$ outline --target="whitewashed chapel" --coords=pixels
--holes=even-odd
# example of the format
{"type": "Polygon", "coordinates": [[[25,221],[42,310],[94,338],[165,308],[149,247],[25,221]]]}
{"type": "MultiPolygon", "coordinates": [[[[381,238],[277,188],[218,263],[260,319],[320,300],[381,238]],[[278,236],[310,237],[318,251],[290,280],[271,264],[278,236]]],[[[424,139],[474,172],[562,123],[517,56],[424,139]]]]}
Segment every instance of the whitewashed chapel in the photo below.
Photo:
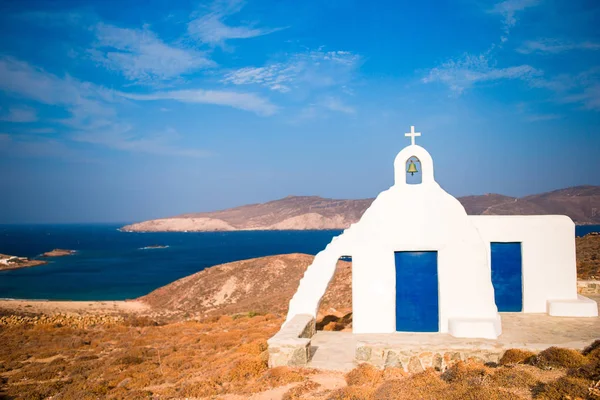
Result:
{"type": "Polygon", "coordinates": [[[590,317],[599,315],[596,302],[577,294],[576,286],[575,225],[568,216],[469,216],[459,201],[443,190],[435,180],[433,159],[424,148],[415,144],[415,140],[420,134],[411,127],[410,138],[411,144],[400,151],[394,161],[395,184],[379,195],[358,222],[333,239],[308,268],[290,305],[286,321],[281,330],[270,342],[289,343],[291,352],[295,344],[304,343],[314,330],[314,322],[320,301],[333,277],[338,259],[344,256],[352,256],[352,287],[353,333],[433,332],[448,333],[455,337],[496,339],[503,331],[499,312],[547,313],[553,316],[569,316],[590,317]]]}

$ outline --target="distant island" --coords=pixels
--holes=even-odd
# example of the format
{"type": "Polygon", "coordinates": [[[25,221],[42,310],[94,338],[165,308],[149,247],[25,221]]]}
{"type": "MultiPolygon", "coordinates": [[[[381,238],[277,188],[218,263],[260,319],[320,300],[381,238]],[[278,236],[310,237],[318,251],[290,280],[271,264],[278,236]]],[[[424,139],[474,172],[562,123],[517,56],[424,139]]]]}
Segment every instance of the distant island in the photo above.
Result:
{"type": "Polygon", "coordinates": [[[47,264],[47,261],[29,259],[28,257],[23,257],[0,254],[0,271],[17,269],[37,266],[47,264]]]}
{"type": "MultiPolygon", "coordinates": [[[[14,256],[10,255],[0,254],[0,271],[7,270],[12,270],[16,269],[33,267],[49,263],[47,261],[35,259],[31,259],[27,257],[14,256]]],[[[60,257],[74,254],[77,252],[74,250],[58,249],[54,249],[39,256],[42,257],[60,257]]]]}
{"type": "Polygon", "coordinates": [[[75,250],[59,249],[55,249],[44,253],[40,256],[45,257],[59,257],[71,255],[75,254],[76,252],[75,250]]]}
{"type": "MultiPolygon", "coordinates": [[[[254,230],[310,230],[343,229],[358,221],[366,209],[370,206],[374,199],[346,200],[329,199],[316,196],[289,196],[283,199],[259,204],[254,204],[212,212],[194,213],[140,222],[122,227],[121,230],[127,232],[186,232],[254,230]]],[[[574,187],[518,198],[496,194],[491,194],[468,196],[458,198],[470,215],[537,215],[560,214],[569,216],[576,224],[600,224],[600,186],[587,185],[574,187]]]]}

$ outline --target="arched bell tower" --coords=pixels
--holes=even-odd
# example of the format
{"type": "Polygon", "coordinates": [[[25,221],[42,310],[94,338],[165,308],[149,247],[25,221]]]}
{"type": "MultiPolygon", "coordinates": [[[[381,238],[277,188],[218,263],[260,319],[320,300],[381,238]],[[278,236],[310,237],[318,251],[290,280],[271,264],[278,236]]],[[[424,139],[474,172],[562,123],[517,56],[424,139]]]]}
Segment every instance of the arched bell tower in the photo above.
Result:
{"type": "Polygon", "coordinates": [[[421,136],[421,132],[414,132],[414,126],[411,126],[411,132],[404,135],[411,138],[411,144],[400,151],[396,157],[394,162],[395,178],[395,185],[407,185],[407,162],[411,159],[418,159],[421,168],[420,172],[422,175],[421,184],[428,184],[435,183],[434,176],[433,161],[431,155],[422,147],[415,144],[415,137],[421,136]]]}

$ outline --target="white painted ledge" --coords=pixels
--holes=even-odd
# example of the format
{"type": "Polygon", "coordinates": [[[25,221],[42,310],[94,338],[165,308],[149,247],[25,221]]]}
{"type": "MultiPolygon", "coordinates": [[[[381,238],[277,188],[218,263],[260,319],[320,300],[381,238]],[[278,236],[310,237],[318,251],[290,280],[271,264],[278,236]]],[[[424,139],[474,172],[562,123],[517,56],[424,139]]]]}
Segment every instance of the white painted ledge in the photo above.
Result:
{"type": "Polygon", "coordinates": [[[497,317],[492,319],[472,318],[449,318],[448,323],[448,333],[453,336],[459,338],[472,338],[497,339],[502,332],[500,316],[498,314],[497,317]]]}
{"type": "Polygon", "coordinates": [[[547,300],[548,314],[552,316],[579,317],[598,317],[598,306],[595,301],[578,294],[577,299],[563,300],[547,300]]]}

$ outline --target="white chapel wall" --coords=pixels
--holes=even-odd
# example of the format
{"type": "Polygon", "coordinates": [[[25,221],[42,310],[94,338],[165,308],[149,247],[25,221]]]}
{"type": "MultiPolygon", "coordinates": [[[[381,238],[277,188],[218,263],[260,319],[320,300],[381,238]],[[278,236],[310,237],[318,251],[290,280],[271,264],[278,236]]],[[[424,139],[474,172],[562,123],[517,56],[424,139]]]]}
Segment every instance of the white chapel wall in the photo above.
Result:
{"type": "Polygon", "coordinates": [[[491,251],[490,242],[520,242],[522,255],[523,312],[536,313],[547,313],[547,301],[561,299],[577,299],[577,285],[575,241],[575,225],[569,217],[557,215],[541,216],[469,216],[486,242],[486,249],[489,255],[491,251]]]}

